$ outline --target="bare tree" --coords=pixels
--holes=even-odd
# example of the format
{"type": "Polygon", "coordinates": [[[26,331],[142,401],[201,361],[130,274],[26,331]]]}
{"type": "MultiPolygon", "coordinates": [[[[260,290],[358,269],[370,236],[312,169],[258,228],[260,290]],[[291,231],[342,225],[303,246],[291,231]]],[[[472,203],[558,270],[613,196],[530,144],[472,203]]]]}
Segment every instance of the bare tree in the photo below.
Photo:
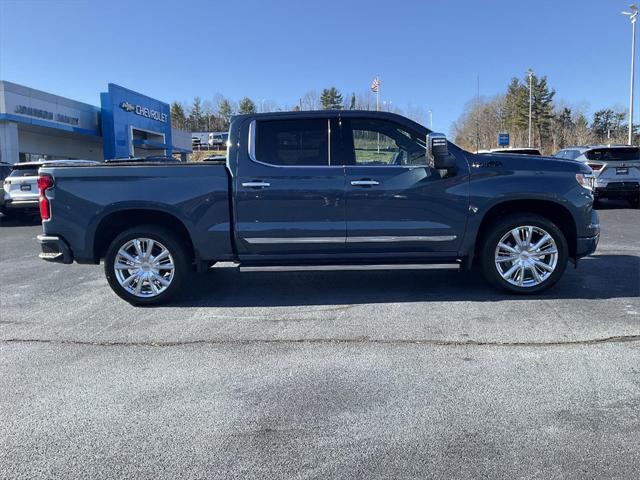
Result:
{"type": "Polygon", "coordinates": [[[316,110],[320,109],[320,94],[315,90],[308,90],[302,97],[301,102],[303,110],[316,110]]]}

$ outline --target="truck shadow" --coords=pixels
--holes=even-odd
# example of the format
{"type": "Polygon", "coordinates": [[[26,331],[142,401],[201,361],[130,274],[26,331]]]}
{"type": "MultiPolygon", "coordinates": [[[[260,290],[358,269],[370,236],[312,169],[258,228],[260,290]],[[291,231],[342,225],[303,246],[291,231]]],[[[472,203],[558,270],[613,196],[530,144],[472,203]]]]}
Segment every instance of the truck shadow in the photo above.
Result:
{"type": "Polygon", "coordinates": [[[596,206],[594,208],[597,210],[607,210],[628,209],[633,209],[631,204],[628,200],[620,199],[604,199],[597,202],[596,206]]]}
{"type": "Polygon", "coordinates": [[[287,272],[263,272],[241,273],[235,268],[215,268],[194,278],[172,302],[172,306],[195,307],[255,307],[364,304],[414,302],[465,301],[488,302],[517,300],[556,299],[604,299],[640,296],[640,257],[625,255],[600,255],[581,260],[577,270],[570,263],[563,278],[550,290],[543,294],[527,296],[512,295],[495,290],[488,286],[479,271],[465,272],[431,271],[427,270],[405,271],[287,272]]]}
{"type": "Polygon", "coordinates": [[[2,214],[0,214],[0,227],[6,227],[29,226],[35,226],[41,224],[41,219],[39,215],[27,215],[13,216],[9,217],[2,214]]]}

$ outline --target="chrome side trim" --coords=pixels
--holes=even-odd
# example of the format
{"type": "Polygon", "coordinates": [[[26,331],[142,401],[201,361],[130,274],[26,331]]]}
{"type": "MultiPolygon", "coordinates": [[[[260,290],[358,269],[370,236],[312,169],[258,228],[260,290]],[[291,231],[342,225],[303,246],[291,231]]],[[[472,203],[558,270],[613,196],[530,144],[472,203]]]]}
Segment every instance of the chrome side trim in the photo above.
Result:
{"type": "Polygon", "coordinates": [[[346,239],[345,237],[275,237],[273,238],[244,238],[245,241],[251,244],[296,244],[319,243],[345,243],[346,239]]]}
{"type": "Polygon", "coordinates": [[[245,241],[251,244],[296,244],[319,243],[370,243],[403,242],[431,242],[452,241],[456,239],[457,235],[443,235],[441,236],[381,236],[359,237],[264,237],[244,238],[245,241]]]}
{"type": "Polygon", "coordinates": [[[438,236],[376,236],[354,237],[347,237],[347,243],[373,243],[396,242],[431,242],[452,241],[456,239],[457,235],[440,235],[438,236]]]}
{"type": "Polygon", "coordinates": [[[304,265],[276,266],[239,266],[240,272],[274,272],[297,271],[342,271],[357,270],[361,271],[378,270],[450,270],[460,271],[460,263],[443,263],[441,264],[393,264],[349,265],[312,265],[308,266],[304,265]]]}

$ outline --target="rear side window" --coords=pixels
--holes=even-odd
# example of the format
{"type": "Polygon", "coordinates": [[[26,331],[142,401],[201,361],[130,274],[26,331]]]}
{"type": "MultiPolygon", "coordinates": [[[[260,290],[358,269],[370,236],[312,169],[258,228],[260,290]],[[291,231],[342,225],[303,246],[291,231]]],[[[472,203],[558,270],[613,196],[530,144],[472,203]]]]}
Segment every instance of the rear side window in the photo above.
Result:
{"type": "Polygon", "coordinates": [[[21,177],[38,176],[38,168],[15,168],[8,177],[21,177]]]}
{"type": "Polygon", "coordinates": [[[593,149],[585,153],[587,160],[604,161],[631,161],[640,159],[640,149],[631,147],[629,148],[607,148],[593,149]]]}
{"type": "Polygon", "coordinates": [[[328,119],[281,120],[258,121],[256,126],[255,147],[255,156],[258,161],[270,164],[284,166],[327,166],[329,162],[329,154],[328,119]]]}

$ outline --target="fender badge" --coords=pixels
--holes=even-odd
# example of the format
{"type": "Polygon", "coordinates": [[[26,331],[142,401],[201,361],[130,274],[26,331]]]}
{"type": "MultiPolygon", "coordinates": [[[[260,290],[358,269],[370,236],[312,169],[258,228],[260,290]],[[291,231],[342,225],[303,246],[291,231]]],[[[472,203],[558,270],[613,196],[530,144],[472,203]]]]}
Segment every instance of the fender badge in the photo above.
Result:
{"type": "Polygon", "coordinates": [[[491,161],[481,162],[476,161],[472,163],[472,167],[477,168],[489,168],[502,167],[503,165],[501,161],[495,160],[489,160],[491,161]]]}

